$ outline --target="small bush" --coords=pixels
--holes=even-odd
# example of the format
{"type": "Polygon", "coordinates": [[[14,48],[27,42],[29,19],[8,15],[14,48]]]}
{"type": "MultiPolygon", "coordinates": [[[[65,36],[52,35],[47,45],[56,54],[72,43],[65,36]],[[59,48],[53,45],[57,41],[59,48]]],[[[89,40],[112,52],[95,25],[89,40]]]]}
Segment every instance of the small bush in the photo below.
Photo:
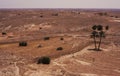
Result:
{"type": "Polygon", "coordinates": [[[43,46],[39,45],[38,44],[38,48],[41,48],[43,46]]]}
{"type": "Polygon", "coordinates": [[[38,60],[37,64],[42,64],[40,63],[45,64],[50,64],[50,58],[45,56],[44,57],[40,57],[38,60]]]}
{"type": "Polygon", "coordinates": [[[44,40],[49,40],[51,38],[49,37],[44,37],[44,40]]]}
{"type": "Polygon", "coordinates": [[[115,16],[115,18],[118,18],[118,16],[115,16]]]}
{"type": "Polygon", "coordinates": [[[41,29],[42,29],[42,27],[38,28],[41,29]]]}
{"type": "Polygon", "coordinates": [[[2,32],[2,35],[6,35],[7,33],[6,32],[2,32]]]}
{"type": "Polygon", "coordinates": [[[19,46],[27,46],[27,42],[19,42],[19,46]]]}
{"type": "Polygon", "coordinates": [[[54,13],[56,14],[52,14],[52,16],[58,16],[58,13],[54,13]]]}
{"type": "Polygon", "coordinates": [[[60,38],[60,40],[64,40],[64,38],[60,38]]]}
{"type": "Polygon", "coordinates": [[[78,14],[81,14],[79,11],[78,14]]]}
{"type": "Polygon", "coordinates": [[[111,16],[109,17],[113,17],[115,16],[111,16]]]}
{"type": "Polygon", "coordinates": [[[63,48],[61,47],[59,47],[55,50],[63,50],[63,48]]]}
{"type": "Polygon", "coordinates": [[[40,17],[43,18],[42,14],[40,17]]]}
{"type": "Polygon", "coordinates": [[[19,12],[18,15],[21,15],[19,12]]]}

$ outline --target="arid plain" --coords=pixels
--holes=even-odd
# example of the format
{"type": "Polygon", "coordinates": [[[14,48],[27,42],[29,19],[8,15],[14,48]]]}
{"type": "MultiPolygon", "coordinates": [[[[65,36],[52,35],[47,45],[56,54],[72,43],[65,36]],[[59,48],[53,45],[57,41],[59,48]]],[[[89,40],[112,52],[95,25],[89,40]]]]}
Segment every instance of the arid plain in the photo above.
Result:
{"type": "Polygon", "coordinates": [[[18,9],[11,10],[9,9],[7,10],[0,10],[0,33],[1,31],[0,38],[0,76],[119,76],[120,74],[120,20],[120,10],[96,10],[64,9],[18,9]],[[99,24],[104,26],[102,27],[104,27],[108,25],[109,29],[106,33],[106,38],[102,39],[102,42],[101,47],[102,51],[100,51],[88,50],[94,48],[94,44],[93,40],[90,36],[92,31],[91,27],[94,25],[99,25],[99,24]],[[51,63],[47,65],[41,64],[37,64],[37,58],[43,56],[49,56],[51,60],[51,63]],[[18,43],[22,41],[26,41],[28,45],[24,47],[20,47],[18,43]],[[62,46],[63,50],[59,51],[55,49],[62,46]],[[44,40],[45,37],[49,37],[49,40],[44,40]],[[60,39],[63,38],[63,40],[60,39]]]}

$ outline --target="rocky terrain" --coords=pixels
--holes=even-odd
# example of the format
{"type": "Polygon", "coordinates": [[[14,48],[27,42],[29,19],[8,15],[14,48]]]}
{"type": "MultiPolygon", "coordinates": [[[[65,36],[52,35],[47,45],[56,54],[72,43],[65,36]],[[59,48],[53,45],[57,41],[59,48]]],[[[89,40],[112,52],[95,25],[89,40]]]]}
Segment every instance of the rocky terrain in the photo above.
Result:
{"type": "Polygon", "coordinates": [[[37,9],[15,10],[0,10],[0,33],[1,31],[0,38],[0,76],[119,76],[120,74],[120,38],[119,40],[120,34],[120,12],[111,11],[105,10],[100,11],[100,10],[93,11],[91,10],[85,11],[87,10],[66,10],[64,9],[58,10],[48,9],[50,10],[44,9],[39,10],[37,9]],[[89,50],[94,48],[94,46],[93,39],[89,37],[92,31],[91,27],[96,24],[96,25],[101,24],[104,28],[107,24],[110,28],[106,33],[106,38],[102,40],[102,44],[101,47],[102,51],[99,51],[89,50]],[[48,65],[41,64],[37,64],[37,58],[44,56],[49,56],[52,62],[48,65]],[[26,41],[28,45],[25,47],[20,47],[18,43],[22,41],[26,41]],[[63,50],[59,51],[55,50],[59,47],[63,47],[63,50]],[[48,40],[44,40],[45,36],[51,38],[48,40]],[[60,39],[63,38],[63,40],[60,39]]]}

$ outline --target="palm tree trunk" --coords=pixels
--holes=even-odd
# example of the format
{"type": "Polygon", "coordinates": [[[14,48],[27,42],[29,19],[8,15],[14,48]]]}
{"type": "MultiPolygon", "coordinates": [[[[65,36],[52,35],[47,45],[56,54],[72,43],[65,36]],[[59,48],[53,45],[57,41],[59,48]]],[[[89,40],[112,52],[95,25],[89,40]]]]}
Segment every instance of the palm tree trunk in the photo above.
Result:
{"type": "Polygon", "coordinates": [[[101,35],[100,38],[100,39],[98,47],[98,52],[100,49],[102,37],[101,35]]]}
{"type": "Polygon", "coordinates": [[[96,50],[97,49],[96,42],[96,38],[94,37],[95,49],[96,50]]]}

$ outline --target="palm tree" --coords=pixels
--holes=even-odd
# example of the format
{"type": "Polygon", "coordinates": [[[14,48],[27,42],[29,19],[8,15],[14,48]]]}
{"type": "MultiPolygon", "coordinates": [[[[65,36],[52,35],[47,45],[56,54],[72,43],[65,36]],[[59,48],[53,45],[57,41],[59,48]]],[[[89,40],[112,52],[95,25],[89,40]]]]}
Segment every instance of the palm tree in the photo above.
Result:
{"type": "Polygon", "coordinates": [[[102,25],[98,25],[97,28],[98,31],[102,31],[103,30],[103,26],[102,25]]]}
{"type": "Polygon", "coordinates": [[[92,27],[93,31],[91,36],[94,40],[95,46],[95,50],[100,51],[101,41],[102,43],[102,38],[103,38],[107,37],[105,35],[105,30],[109,30],[109,26],[106,26],[104,31],[103,29],[103,26],[101,25],[95,25],[93,26],[92,27]],[[99,38],[98,47],[97,44],[96,39],[99,38]]]}
{"type": "Polygon", "coordinates": [[[98,44],[98,49],[96,50],[100,51],[100,47],[102,39],[102,37],[106,36],[105,35],[105,32],[101,31],[99,33],[100,37],[99,46],[98,44]]]}
{"type": "Polygon", "coordinates": [[[95,24],[93,27],[92,25],[92,30],[96,30],[97,28],[97,26],[95,24]]]}
{"type": "Polygon", "coordinates": [[[92,38],[93,36],[95,46],[95,50],[97,50],[96,40],[96,36],[97,32],[95,31],[92,32],[92,38]]]}
{"type": "Polygon", "coordinates": [[[92,28],[93,32],[92,33],[92,38],[94,39],[95,49],[96,51],[97,47],[96,43],[96,39],[97,31],[96,33],[97,26],[95,24],[92,28]]]}

